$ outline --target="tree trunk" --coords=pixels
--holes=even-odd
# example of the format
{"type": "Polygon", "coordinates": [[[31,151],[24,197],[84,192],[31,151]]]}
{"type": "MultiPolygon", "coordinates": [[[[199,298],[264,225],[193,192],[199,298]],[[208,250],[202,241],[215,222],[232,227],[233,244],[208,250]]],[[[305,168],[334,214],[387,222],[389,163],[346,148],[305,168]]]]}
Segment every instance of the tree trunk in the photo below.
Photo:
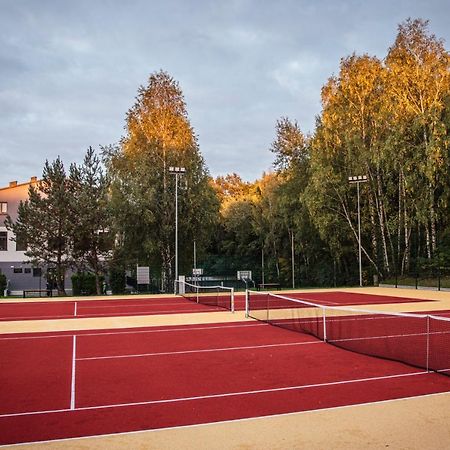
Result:
{"type": "Polygon", "coordinates": [[[430,218],[431,240],[431,255],[434,256],[436,252],[437,243],[436,234],[436,217],[434,203],[434,195],[433,190],[430,186],[430,218]]]}
{"type": "Polygon", "coordinates": [[[378,201],[379,205],[379,214],[380,231],[382,244],[384,265],[386,269],[387,273],[390,273],[391,271],[388,254],[386,235],[385,218],[385,211],[383,201],[383,195],[381,177],[378,173],[377,176],[378,201]]]}
{"type": "Polygon", "coordinates": [[[102,288],[100,284],[100,277],[97,270],[96,272],[95,270],[95,277],[96,291],[97,295],[102,295],[102,288]]]}
{"type": "Polygon", "coordinates": [[[429,225],[427,222],[425,226],[426,245],[427,255],[428,259],[431,259],[432,254],[431,251],[431,245],[430,232],[429,225]]]}

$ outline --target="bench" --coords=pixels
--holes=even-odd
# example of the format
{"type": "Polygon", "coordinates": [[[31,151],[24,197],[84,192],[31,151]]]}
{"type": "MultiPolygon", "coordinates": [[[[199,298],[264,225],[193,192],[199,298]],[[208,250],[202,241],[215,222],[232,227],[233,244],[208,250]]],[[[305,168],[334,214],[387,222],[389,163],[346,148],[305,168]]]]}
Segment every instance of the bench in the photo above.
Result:
{"type": "Polygon", "coordinates": [[[52,297],[52,290],[50,289],[39,289],[35,290],[23,290],[23,298],[26,298],[27,294],[38,294],[39,297],[52,297]],[[43,294],[44,292],[44,295],[40,295],[43,294]]]}
{"type": "Polygon", "coordinates": [[[280,283],[262,283],[258,284],[258,290],[265,289],[278,288],[276,289],[280,290],[280,283]]]}

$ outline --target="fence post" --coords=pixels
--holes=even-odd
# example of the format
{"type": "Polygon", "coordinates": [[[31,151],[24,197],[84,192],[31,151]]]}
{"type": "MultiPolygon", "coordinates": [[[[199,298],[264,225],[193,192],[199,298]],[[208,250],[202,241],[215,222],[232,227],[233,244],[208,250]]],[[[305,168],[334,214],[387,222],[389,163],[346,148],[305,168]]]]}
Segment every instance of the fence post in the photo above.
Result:
{"type": "Polygon", "coordinates": [[[245,296],[245,317],[248,318],[249,316],[249,291],[246,287],[245,296]]]}

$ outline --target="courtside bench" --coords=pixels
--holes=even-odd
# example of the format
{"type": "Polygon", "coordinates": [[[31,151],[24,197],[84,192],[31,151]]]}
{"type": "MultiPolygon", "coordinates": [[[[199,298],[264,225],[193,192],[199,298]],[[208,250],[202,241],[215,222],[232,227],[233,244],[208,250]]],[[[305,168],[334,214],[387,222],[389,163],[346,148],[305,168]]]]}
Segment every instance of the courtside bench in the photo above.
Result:
{"type": "Polygon", "coordinates": [[[39,289],[37,290],[23,290],[23,298],[26,298],[27,294],[39,294],[36,296],[41,297],[52,297],[52,290],[50,289],[39,289]]]}

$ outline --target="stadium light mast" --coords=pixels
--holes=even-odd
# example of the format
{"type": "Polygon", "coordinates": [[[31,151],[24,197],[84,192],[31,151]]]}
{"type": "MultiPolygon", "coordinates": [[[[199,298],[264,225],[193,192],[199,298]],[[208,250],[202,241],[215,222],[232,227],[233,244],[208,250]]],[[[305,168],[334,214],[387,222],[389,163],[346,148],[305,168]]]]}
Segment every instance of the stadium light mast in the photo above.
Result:
{"type": "Polygon", "coordinates": [[[180,175],[184,175],[187,170],[183,167],[175,167],[171,166],[169,169],[169,173],[175,176],[175,274],[174,291],[175,295],[177,292],[178,270],[178,179],[180,175]]]}
{"type": "Polygon", "coordinates": [[[362,257],[361,234],[361,225],[360,202],[360,183],[364,183],[368,181],[368,180],[366,175],[361,175],[357,176],[351,176],[347,178],[350,184],[357,184],[357,192],[358,214],[358,232],[359,254],[359,282],[360,286],[363,286],[362,279],[362,257]]]}

